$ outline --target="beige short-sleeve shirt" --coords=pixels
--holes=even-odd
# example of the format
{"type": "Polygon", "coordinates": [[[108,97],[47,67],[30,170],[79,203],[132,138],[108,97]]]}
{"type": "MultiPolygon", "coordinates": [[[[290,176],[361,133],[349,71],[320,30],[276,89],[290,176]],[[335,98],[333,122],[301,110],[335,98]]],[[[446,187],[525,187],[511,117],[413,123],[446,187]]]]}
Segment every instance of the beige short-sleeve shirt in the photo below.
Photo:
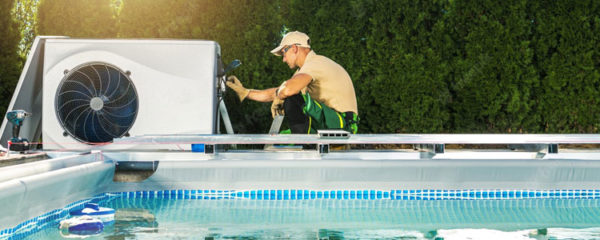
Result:
{"type": "Polygon", "coordinates": [[[358,115],[356,96],[352,81],[349,75],[344,68],[332,60],[324,56],[318,55],[313,51],[310,51],[306,57],[303,66],[297,70],[296,74],[301,73],[307,74],[312,77],[312,81],[305,89],[310,95],[314,99],[325,104],[331,108],[339,112],[353,112],[358,115]]]}

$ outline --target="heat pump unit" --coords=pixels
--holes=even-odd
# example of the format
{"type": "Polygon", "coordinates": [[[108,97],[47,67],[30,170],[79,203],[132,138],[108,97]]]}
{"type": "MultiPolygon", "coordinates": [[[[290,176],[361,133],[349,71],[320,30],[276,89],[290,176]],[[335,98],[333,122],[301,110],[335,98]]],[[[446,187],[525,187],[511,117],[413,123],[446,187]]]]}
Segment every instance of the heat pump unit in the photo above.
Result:
{"type": "MultiPolygon", "coordinates": [[[[43,63],[43,100],[42,133],[44,149],[70,149],[74,150],[91,149],[158,148],[165,147],[156,145],[144,146],[135,146],[112,144],[114,139],[131,136],[174,134],[212,134],[216,131],[217,87],[217,75],[220,58],[220,49],[218,43],[211,41],[164,40],[99,40],[77,39],[48,39],[45,44],[43,63]]],[[[184,144],[177,147],[186,148],[190,146],[184,144]]]]}

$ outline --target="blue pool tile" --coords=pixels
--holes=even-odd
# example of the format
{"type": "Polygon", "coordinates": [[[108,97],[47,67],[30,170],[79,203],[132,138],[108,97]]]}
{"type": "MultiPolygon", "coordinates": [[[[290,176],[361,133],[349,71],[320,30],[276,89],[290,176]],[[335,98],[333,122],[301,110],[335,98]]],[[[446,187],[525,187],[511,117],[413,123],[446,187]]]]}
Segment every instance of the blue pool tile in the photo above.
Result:
{"type": "Polygon", "coordinates": [[[272,195],[271,192],[272,191],[266,190],[264,191],[264,195],[266,198],[264,199],[271,200],[275,200],[276,198],[275,192],[274,191],[272,195]]]}
{"type": "Polygon", "coordinates": [[[283,198],[284,200],[288,200],[290,196],[290,190],[283,190],[282,193],[283,194],[283,198]]]}
{"type": "Polygon", "coordinates": [[[264,200],[262,199],[268,200],[268,197],[266,193],[263,193],[263,191],[257,191],[253,197],[252,199],[264,200]]]}

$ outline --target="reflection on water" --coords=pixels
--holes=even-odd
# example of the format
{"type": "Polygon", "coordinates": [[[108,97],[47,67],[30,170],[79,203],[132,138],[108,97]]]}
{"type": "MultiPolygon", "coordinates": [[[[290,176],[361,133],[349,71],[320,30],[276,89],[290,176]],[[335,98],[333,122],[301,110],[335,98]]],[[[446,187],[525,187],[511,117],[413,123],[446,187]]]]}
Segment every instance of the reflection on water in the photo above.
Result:
{"type": "MultiPolygon", "coordinates": [[[[114,224],[107,226],[102,234],[87,239],[440,239],[595,239],[600,237],[600,200],[582,199],[472,200],[407,201],[403,200],[337,200],[327,199],[305,200],[204,200],[178,199],[140,199],[116,198],[101,205],[117,209],[114,224]]],[[[44,229],[31,239],[60,239],[56,229],[44,229]]]]}
{"type": "Polygon", "coordinates": [[[158,233],[159,226],[154,215],[147,209],[139,208],[120,208],[115,210],[115,222],[110,226],[106,226],[105,230],[103,235],[105,239],[124,239],[135,238],[136,234],[141,233],[158,233]]]}

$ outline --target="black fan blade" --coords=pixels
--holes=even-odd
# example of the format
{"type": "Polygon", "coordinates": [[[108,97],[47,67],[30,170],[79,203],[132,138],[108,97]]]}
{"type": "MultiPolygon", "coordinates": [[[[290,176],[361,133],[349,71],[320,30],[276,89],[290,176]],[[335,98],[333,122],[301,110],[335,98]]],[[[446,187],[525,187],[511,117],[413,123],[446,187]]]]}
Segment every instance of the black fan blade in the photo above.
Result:
{"type": "Polygon", "coordinates": [[[55,102],[56,111],[61,124],[67,133],[79,141],[90,143],[103,143],[110,142],[115,138],[121,137],[127,133],[135,121],[138,109],[138,100],[137,93],[131,80],[124,72],[109,64],[93,63],[76,68],[68,73],[59,86],[55,102]]]}

